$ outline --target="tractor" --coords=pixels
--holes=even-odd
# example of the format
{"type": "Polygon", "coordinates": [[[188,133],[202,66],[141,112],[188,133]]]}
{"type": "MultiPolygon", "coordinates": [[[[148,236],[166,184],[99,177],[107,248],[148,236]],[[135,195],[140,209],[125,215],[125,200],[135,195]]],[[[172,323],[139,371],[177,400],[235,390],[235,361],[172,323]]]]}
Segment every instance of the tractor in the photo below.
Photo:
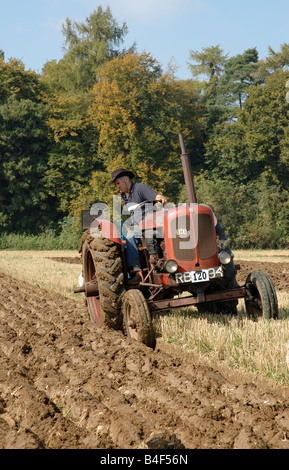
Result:
{"type": "Polygon", "coordinates": [[[264,271],[254,271],[248,274],[244,285],[239,285],[236,280],[236,274],[240,266],[234,264],[233,257],[227,237],[216,232],[218,222],[210,207],[197,202],[190,160],[186,151],[182,134],[180,134],[181,158],[188,200],[185,204],[170,205],[157,209],[156,201],[144,201],[139,206],[145,206],[150,208],[139,225],[141,232],[138,245],[141,263],[142,280],[136,287],[128,284],[129,276],[126,263],[125,242],[120,229],[109,220],[84,210],[82,214],[82,223],[84,231],[79,252],[81,252],[83,284],[73,290],[77,293],[84,292],[91,320],[100,326],[104,325],[116,329],[122,329],[127,338],[136,340],[154,349],[156,342],[153,326],[152,317],[156,312],[195,306],[200,312],[223,313],[236,315],[238,299],[244,299],[247,314],[255,318],[262,316],[267,319],[278,319],[278,306],[276,292],[270,277],[264,271]]]}

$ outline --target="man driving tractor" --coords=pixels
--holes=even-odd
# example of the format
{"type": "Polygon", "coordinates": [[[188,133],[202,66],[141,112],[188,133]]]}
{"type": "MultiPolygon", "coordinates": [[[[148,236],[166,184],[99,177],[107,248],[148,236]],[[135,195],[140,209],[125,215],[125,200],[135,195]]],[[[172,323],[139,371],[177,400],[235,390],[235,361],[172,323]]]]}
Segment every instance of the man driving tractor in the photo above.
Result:
{"type": "MultiPolygon", "coordinates": [[[[152,200],[159,201],[162,205],[166,205],[168,201],[165,196],[159,194],[148,186],[142,183],[136,183],[131,180],[135,177],[134,173],[123,168],[118,168],[112,172],[110,184],[114,184],[121,192],[122,199],[125,205],[130,212],[134,210],[137,205],[145,201],[152,200]]],[[[138,247],[138,240],[141,235],[138,229],[138,224],[146,214],[144,208],[134,213],[134,226],[128,232],[125,238],[126,240],[126,254],[128,270],[130,277],[128,284],[131,285],[137,285],[142,280],[140,267],[138,247]]]]}

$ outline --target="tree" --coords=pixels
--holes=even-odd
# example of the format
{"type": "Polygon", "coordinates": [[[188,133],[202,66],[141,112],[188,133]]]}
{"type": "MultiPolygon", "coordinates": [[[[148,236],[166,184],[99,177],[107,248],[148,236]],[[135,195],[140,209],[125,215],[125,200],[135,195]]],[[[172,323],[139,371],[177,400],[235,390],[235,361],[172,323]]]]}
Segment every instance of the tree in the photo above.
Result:
{"type": "Polygon", "coordinates": [[[241,110],[248,95],[248,87],[256,82],[256,72],[258,68],[258,53],[255,47],[251,49],[247,49],[243,54],[239,54],[227,60],[224,65],[224,72],[218,81],[217,90],[218,100],[221,104],[225,104],[227,106],[236,106],[236,103],[241,110]]]}
{"type": "Polygon", "coordinates": [[[93,100],[88,113],[88,122],[95,127],[99,135],[98,153],[99,167],[92,174],[86,188],[82,188],[78,201],[75,201],[75,212],[85,205],[98,200],[110,203],[114,188],[108,186],[111,171],[118,167],[127,167],[133,170],[140,179],[160,192],[165,192],[172,200],[176,198],[183,180],[178,135],[179,131],[184,133],[188,150],[193,150],[195,166],[198,165],[201,153],[200,148],[202,141],[202,106],[197,103],[198,94],[191,81],[184,82],[175,80],[172,75],[163,75],[160,65],[147,53],[140,54],[130,53],[109,62],[102,68],[99,81],[93,88],[91,94],[93,100]]]}
{"type": "Polygon", "coordinates": [[[39,75],[30,70],[26,72],[23,62],[12,58],[6,63],[2,57],[0,61],[0,203],[1,210],[0,219],[0,230],[35,232],[42,226],[51,222],[53,209],[53,201],[48,196],[43,184],[43,179],[47,162],[47,154],[49,146],[46,123],[48,106],[42,101],[43,90],[39,75]]]}
{"type": "Polygon", "coordinates": [[[204,104],[206,108],[206,116],[207,134],[208,136],[216,123],[224,119],[224,114],[227,110],[223,106],[218,103],[217,87],[220,79],[224,72],[224,68],[228,55],[221,49],[220,45],[215,46],[210,46],[202,49],[201,52],[190,50],[190,59],[196,63],[188,63],[193,77],[197,77],[203,81],[199,82],[202,84],[202,91],[201,100],[204,104]]]}
{"type": "Polygon", "coordinates": [[[18,99],[28,99],[34,101],[41,102],[42,88],[39,77],[36,73],[30,70],[25,72],[25,67],[21,60],[11,59],[6,63],[0,56],[0,104],[4,104],[10,96],[14,96],[18,99]]]}
{"type": "Polygon", "coordinates": [[[265,59],[264,64],[269,74],[281,70],[288,70],[289,66],[289,44],[285,43],[280,46],[280,50],[279,52],[275,52],[269,45],[268,50],[268,57],[265,59]]]}
{"type": "Polygon", "coordinates": [[[189,67],[191,71],[193,77],[204,77],[204,98],[207,105],[214,105],[216,102],[216,89],[219,79],[222,75],[224,70],[224,66],[228,56],[224,52],[220,47],[220,45],[215,46],[211,46],[203,48],[201,52],[191,50],[189,58],[195,62],[198,62],[195,64],[189,63],[189,67]]]}
{"type": "Polygon", "coordinates": [[[49,194],[57,199],[57,208],[59,212],[65,214],[69,213],[71,204],[75,198],[77,198],[82,186],[89,180],[92,171],[100,168],[97,154],[98,136],[97,130],[87,122],[87,110],[91,100],[90,95],[83,93],[76,95],[60,95],[49,98],[49,114],[47,118],[47,123],[51,142],[48,157],[47,166],[44,182],[49,194]]]}
{"type": "Polygon", "coordinates": [[[25,99],[19,100],[14,96],[10,96],[4,105],[0,106],[0,181],[1,185],[0,192],[1,211],[0,216],[0,226],[1,230],[16,232],[36,233],[47,224],[50,224],[53,218],[53,200],[50,200],[44,187],[43,180],[46,168],[48,143],[45,122],[47,109],[44,104],[25,99]]]}
{"type": "MultiPolygon", "coordinates": [[[[230,181],[226,178],[208,172],[195,178],[196,191],[199,203],[208,204],[213,210],[217,217],[221,217],[222,225],[226,228],[226,232],[232,242],[232,249],[255,249],[253,248],[274,249],[284,247],[288,247],[289,239],[289,197],[288,193],[277,186],[271,185],[270,182],[263,179],[249,181],[244,184],[237,181],[230,181]]],[[[185,187],[183,188],[180,201],[186,201],[185,187]]]]}
{"type": "Polygon", "coordinates": [[[124,22],[120,27],[113,18],[109,7],[104,11],[101,6],[82,23],[74,22],[67,18],[63,28],[63,32],[65,39],[65,55],[59,62],[53,61],[46,64],[42,81],[46,90],[46,102],[48,103],[50,112],[47,122],[50,131],[51,143],[45,181],[49,194],[58,199],[57,209],[64,214],[68,213],[73,202],[81,192],[93,171],[103,169],[103,162],[98,156],[98,130],[87,121],[87,111],[92,99],[89,90],[98,81],[100,70],[107,61],[119,56],[124,52],[119,49],[128,30],[124,22]]]}
{"type": "Polygon", "coordinates": [[[217,126],[214,133],[206,146],[206,161],[210,169],[223,176],[243,183],[262,178],[272,185],[276,185],[284,190],[288,187],[289,169],[288,147],[289,149],[288,130],[289,109],[285,97],[286,91],[285,84],[289,77],[289,73],[281,70],[267,77],[264,84],[254,85],[248,88],[248,96],[243,109],[239,112],[237,121],[232,124],[224,123],[217,126]]]}
{"type": "Polygon", "coordinates": [[[224,54],[224,51],[220,48],[220,45],[215,46],[203,47],[201,52],[190,50],[190,59],[198,63],[196,64],[188,64],[194,77],[202,75],[207,76],[209,81],[213,79],[213,77],[218,77],[222,74],[225,62],[228,56],[224,54]]]}
{"type": "Polygon", "coordinates": [[[127,33],[127,27],[125,23],[120,27],[113,18],[109,6],[104,12],[100,5],[83,23],[73,21],[67,17],[62,29],[65,39],[64,56],[59,62],[53,61],[46,63],[44,69],[45,81],[51,90],[74,92],[81,90],[89,90],[98,79],[99,72],[104,63],[122,54],[120,47],[124,40],[124,37],[127,33]]]}

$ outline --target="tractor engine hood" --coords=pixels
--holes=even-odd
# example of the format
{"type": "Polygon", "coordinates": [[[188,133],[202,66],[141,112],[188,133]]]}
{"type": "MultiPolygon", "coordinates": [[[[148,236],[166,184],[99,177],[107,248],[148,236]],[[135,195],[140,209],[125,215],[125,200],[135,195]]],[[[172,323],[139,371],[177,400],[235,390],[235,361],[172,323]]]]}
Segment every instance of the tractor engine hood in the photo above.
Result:
{"type": "Polygon", "coordinates": [[[208,206],[201,204],[185,204],[175,206],[168,210],[164,209],[147,215],[140,225],[141,229],[149,233],[152,229],[156,230],[155,236],[158,236],[158,228],[163,228],[162,232],[165,243],[167,259],[173,259],[177,262],[179,267],[178,272],[189,271],[195,269],[205,269],[210,267],[219,265],[215,227],[216,223],[216,218],[213,212],[208,206]]]}

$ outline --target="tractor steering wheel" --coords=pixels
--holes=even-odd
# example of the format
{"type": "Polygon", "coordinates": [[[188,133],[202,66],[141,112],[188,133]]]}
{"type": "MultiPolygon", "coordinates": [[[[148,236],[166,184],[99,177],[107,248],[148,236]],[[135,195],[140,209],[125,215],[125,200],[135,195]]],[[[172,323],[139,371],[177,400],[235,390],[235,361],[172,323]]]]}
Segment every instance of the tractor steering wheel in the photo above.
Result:
{"type": "Polygon", "coordinates": [[[133,216],[135,211],[139,208],[146,204],[153,203],[158,203],[162,204],[161,201],[153,199],[154,200],[146,200],[138,204],[130,211],[132,216],[133,216]]]}

